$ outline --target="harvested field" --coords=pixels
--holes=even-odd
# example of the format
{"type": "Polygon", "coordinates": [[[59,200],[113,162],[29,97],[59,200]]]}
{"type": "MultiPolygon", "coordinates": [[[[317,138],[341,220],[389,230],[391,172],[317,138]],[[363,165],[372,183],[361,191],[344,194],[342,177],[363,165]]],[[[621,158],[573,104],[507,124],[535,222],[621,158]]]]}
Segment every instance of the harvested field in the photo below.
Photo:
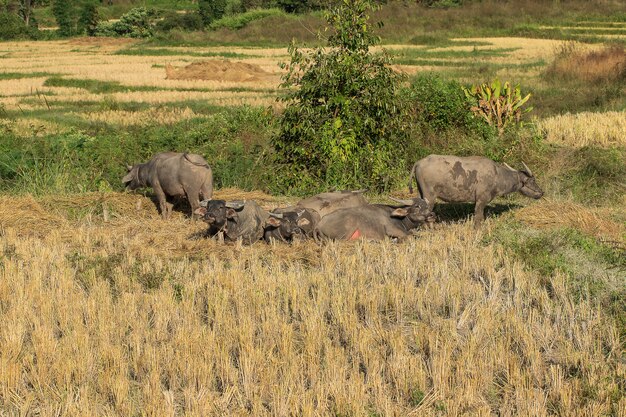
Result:
{"type": "MultiPolygon", "coordinates": [[[[469,222],[422,233],[406,244],[356,242],[341,244],[256,245],[245,247],[196,238],[204,225],[181,217],[162,222],[144,197],[118,194],[94,194],[43,199],[4,197],[0,206],[1,237],[0,300],[5,328],[0,334],[0,406],[9,413],[130,415],[140,413],[159,415],[318,415],[331,413],[440,416],[442,408],[452,414],[505,414],[514,408],[519,415],[548,415],[550,407],[557,407],[569,416],[602,415],[617,407],[624,410],[625,399],[614,402],[623,368],[617,327],[589,299],[571,300],[564,274],[542,278],[508,257],[501,247],[481,243],[484,232],[475,233],[469,222]],[[105,222],[98,212],[105,203],[118,215],[105,222]],[[66,215],[86,210],[95,213],[73,220],[66,215]],[[594,385],[594,398],[585,397],[584,387],[594,385]],[[58,392],[75,392],[71,397],[59,397],[58,392]],[[137,213],[137,200],[147,204],[137,213]]],[[[221,196],[272,200],[269,196],[229,190],[221,196]]]]}
{"type": "Polygon", "coordinates": [[[544,133],[547,140],[551,142],[574,147],[580,147],[592,145],[605,147],[618,146],[626,146],[626,111],[620,112],[609,112],[597,113],[585,112],[574,114],[568,114],[550,117],[536,121],[537,127],[544,133]]]}

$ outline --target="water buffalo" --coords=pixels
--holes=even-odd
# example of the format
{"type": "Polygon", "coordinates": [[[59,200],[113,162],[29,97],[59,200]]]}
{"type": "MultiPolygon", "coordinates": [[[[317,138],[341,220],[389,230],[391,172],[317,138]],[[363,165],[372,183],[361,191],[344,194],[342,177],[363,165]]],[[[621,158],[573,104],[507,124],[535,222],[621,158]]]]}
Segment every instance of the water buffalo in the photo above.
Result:
{"type": "Polygon", "coordinates": [[[195,210],[195,214],[202,216],[202,220],[209,224],[208,235],[213,236],[220,232],[224,233],[224,241],[234,241],[241,239],[244,244],[251,244],[263,238],[266,229],[280,228],[282,226],[286,229],[290,229],[295,226],[284,224],[292,220],[278,213],[270,213],[263,209],[253,200],[233,202],[227,202],[223,200],[211,200],[209,201],[202,201],[199,208],[195,210]]]}
{"type": "Polygon", "coordinates": [[[279,208],[272,210],[272,213],[283,214],[280,227],[269,227],[265,229],[264,239],[267,241],[275,240],[285,242],[291,241],[294,237],[309,238],[313,238],[313,230],[321,218],[318,212],[315,210],[290,206],[292,207],[279,208]]]}
{"type": "Polygon", "coordinates": [[[295,204],[295,207],[315,210],[322,218],[336,210],[346,208],[359,206],[369,204],[362,194],[366,190],[359,190],[357,191],[342,191],[321,193],[311,197],[301,200],[295,204]]]}
{"type": "Polygon", "coordinates": [[[426,201],[420,198],[416,198],[409,200],[393,200],[402,203],[400,207],[381,204],[370,204],[337,210],[323,217],[314,230],[315,240],[331,239],[342,240],[351,240],[361,238],[376,240],[381,240],[386,237],[395,238],[400,241],[409,236],[411,230],[418,227],[426,222],[434,221],[434,216],[426,201]]]}
{"type": "Polygon", "coordinates": [[[415,177],[420,197],[429,201],[429,209],[432,209],[437,198],[447,202],[475,202],[475,212],[474,225],[478,228],[484,219],[484,210],[487,204],[496,197],[505,195],[518,191],[524,195],[536,199],[543,197],[543,192],[536,182],[532,171],[523,163],[524,169],[519,172],[506,164],[502,165],[484,157],[464,157],[431,155],[416,162],[413,166],[409,180],[409,191],[413,193],[412,182],[415,177]]]}
{"type": "Polygon", "coordinates": [[[212,171],[205,159],[200,155],[185,153],[165,152],[157,154],[148,162],[127,167],[127,174],[122,180],[128,190],[133,190],[145,187],[152,187],[156,195],[162,216],[167,219],[170,215],[173,205],[168,199],[175,197],[186,196],[191,206],[192,215],[199,206],[201,196],[203,200],[212,198],[213,186],[213,178],[212,171]]]}

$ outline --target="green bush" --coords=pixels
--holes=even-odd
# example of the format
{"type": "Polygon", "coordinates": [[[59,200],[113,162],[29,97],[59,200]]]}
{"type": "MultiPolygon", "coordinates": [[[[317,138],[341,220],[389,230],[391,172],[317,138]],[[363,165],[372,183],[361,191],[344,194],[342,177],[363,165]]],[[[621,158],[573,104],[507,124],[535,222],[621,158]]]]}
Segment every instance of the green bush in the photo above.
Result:
{"type": "Polygon", "coordinates": [[[326,14],[327,22],[334,32],[328,39],[328,48],[319,46],[309,53],[302,52],[292,43],[289,48],[291,62],[282,66],[288,70],[281,85],[284,95],[281,100],[287,104],[280,120],[280,131],[272,140],[278,156],[276,162],[281,168],[282,190],[305,192],[333,187],[348,188],[368,188],[379,191],[390,189],[404,173],[403,154],[405,135],[409,125],[407,107],[399,94],[402,77],[389,67],[390,59],[387,54],[371,54],[369,48],[379,41],[370,30],[368,13],[373,7],[368,0],[346,0],[326,14]]]}
{"type": "Polygon", "coordinates": [[[213,22],[223,17],[225,13],[227,5],[227,0],[198,0],[198,11],[201,18],[205,26],[207,26],[213,22]]]}
{"type": "Polygon", "coordinates": [[[274,178],[272,167],[267,163],[271,158],[271,148],[269,138],[273,129],[273,119],[264,109],[242,107],[221,111],[205,118],[182,121],[172,126],[133,127],[116,130],[104,130],[93,132],[74,130],[68,133],[45,136],[34,136],[27,141],[7,131],[0,134],[0,189],[14,193],[27,192],[40,195],[44,194],[95,191],[102,189],[123,190],[121,179],[125,173],[124,165],[148,161],[156,153],[166,151],[192,152],[202,154],[213,167],[216,187],[235,187],[267,190],[274,178]]]}
{"type": "Polygon", "coordinates": [[[0,13],[0,40],[22,39],[27,38],[34,38],[37,34],[37,30],[32,27],[28,27],[20,17],[12,13],[0,13]]]}
{"type": "Polygon", "coordinates": [[[241,29],[253,21],[262,19],[271,16],[279,16],[284,15],[284,12],[279,9],[274,8],[272,9],[256,9],[248,11],[247,12],[223,17],[211,23],[209,27],[214,30],[216,29],[225,28],[233,30],[241,29]]]}
{"type": "Polygon", "coordinates": [[[434,73],[420,75],[412,81],[408,93],[415,110],[417,122],[430,129],[437,131],[444,131],[452,128],[473,129],[479,126],[469,110],[467,100],[463,92],[461,84],[454,80],[444,80],[441,76],[434,73]]]}
{"type": "Polygon", "coordinates": [[[196,31],[204,29],[204,25],[201,16],[197,13],[190,12],[184,13],[170,12],[164,16],[163,20],[157,22],[156,27],[157,30],[163,32],[168,32],[174,29],[179,29],[185,31],[196,31]]]}
{"type": "Polygon", "coordinates": [[[95,32],[96,36],[120,37],[141,38],[147,38],[153,36],[154,24],[156,13],[154,10],[141,7],[132,9],[128,12],[120,17],[120,21],[110,22],[102,22],[97,25],[95,32]]]}

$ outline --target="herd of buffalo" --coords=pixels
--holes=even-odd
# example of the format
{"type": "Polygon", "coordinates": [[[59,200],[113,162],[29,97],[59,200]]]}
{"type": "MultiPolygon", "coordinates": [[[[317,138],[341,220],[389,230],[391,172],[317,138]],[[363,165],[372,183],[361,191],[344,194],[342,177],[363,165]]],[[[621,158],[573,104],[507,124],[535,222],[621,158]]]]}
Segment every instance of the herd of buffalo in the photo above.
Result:
{"type": "Polygon", "coordinates": [[[411,171],[408,189],[413,192],[413,179],[417,183],[419,196],[408,200],[392,199],[397,205],[371,204],[363,197],[363,190],[326,192],[302,200],[292,206],[266,211],[253,200],[241,201],[212,200],[213,177],[211,168],[202,156],[188,153],[163,152],[156,155],[148,162],[127,167],[128,173],[122,180],[130,191],[148,186],[153,188],[162,216],[168,218],[173,207],[172,198],[187,197],[193,214],[200,216],[209,225],[207,236],[222,235],[225,241],[236,241],[240,239],[247,245],[263,239],[287,242],[295,238],[313,238],[318,241],[327,239],[344,240],[363,238],[377,240],[388,238],[403,240],[419,227],[435,221],[433,207],[437,198],[447,202],[475,202],[475,227],[483,222],[485,206],[494,198],[518,191],[526,196],[538,199],[544,194],[535,181],[533,173],[525,164],[523,169],[518,171],[506,164],[500,164],[484,157],[464,157],[431,155],[416,162],[411,171]]]}

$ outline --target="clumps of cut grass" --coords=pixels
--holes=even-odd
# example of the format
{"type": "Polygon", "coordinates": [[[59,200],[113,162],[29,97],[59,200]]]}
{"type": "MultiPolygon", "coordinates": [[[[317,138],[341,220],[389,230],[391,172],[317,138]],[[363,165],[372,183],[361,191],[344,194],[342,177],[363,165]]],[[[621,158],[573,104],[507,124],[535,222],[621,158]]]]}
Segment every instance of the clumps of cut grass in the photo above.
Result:
{"type": "Polygon", "coordinates": [[[619,146],[626,146],[626,111],[617,112],[613,111],[611,112],[585,112],[574,114],[559,115],[542,119],[537,121],[537,127],[541,130],[547,141],[575,147],[580,147],[592,145],[604,147],[619,146]]]}
{"type": "Polygon", "coordinates": [[[605,47],[601,49],[588,51],[582,49],[578,43],[566,43],[558,48],[554,62],[547,68],[545,74],[548,79],[572,81],[573,80],[594,83],[626,81],[626,51],[623,46],[614,45],[605,47]]]}

